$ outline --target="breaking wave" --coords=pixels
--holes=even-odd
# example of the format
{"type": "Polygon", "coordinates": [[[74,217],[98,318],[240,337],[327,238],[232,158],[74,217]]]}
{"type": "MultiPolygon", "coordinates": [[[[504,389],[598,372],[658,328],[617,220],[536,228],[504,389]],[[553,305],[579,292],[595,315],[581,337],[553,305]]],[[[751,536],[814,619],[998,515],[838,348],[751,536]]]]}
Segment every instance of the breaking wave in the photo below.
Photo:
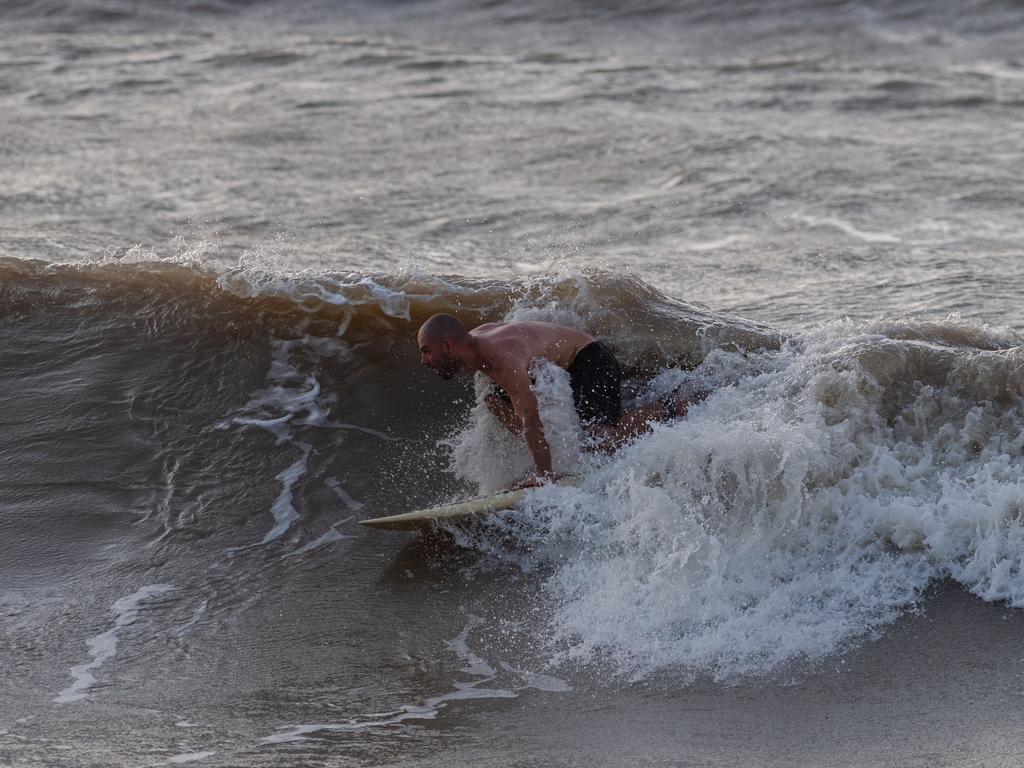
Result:
{"type": "MultiPolygon", "coordinates": [[[[498,488],[529,471],[529,455],[482,406],[483,382],[474,390],[445,388],[420,368],[413,339],[417,324],[436,311],[454,312],[469,323],[530,318],[573,324],[605,338],[628,370],[627,401],[638,402],[674,391],[712,393],[679,421],[660,425],[611,457],[580,453],[580,434],[563,370],[542,369],[535,385],[558,468],[582,474],[580,486],[539,488],[519,511],[454,534],[460,544],[541,577],[548,656],[562,663],[608,662],[629,678],[644,679],[662,670],[727,679],[770,673],[794,662],[819,661],[913,610],[929,586],[949,578],[984,600],[1024,605],[1024,431],[1024,348],[1016,333],[959,321],[907,319],[861,324],[837,322],[792,335],[673,298],[628,275],[571,271],[523,280],[483,280],[434,275],[412,268],[389,274],[281,273],[245,264],[226,270],[152,262],[63,265],[10,259],[0,261],[2,333],[23,343],[7,362],[7,385],[29,387],[48,366],[56,388],[71,379],[60,371],[101,352],[128,392],[133,415],[175,406],[160,428],[187,435],[207,429],[264,429],[275,437],[249,450],[295,453],[277,477],[282,489],[268,521],[242,530],[236,551],[282,544],[309,548],[339,535],[332,527],[311,543],[288,539],[311,507],[304,484],[330,456],[308,430],[349,436],[344,477],[389,484],[396,509],[418,494],[435,502],[469,490],[498,488]],[[449,471],[416,491],[383,453],[397,441],[425,439],[449,471]],[[245,368],[260,382],[227,408],[220,399],[245,368]],[[413,407],[427,419],[412,426],[399,417],[413,407]]],[[[84,401],[59,412],[61,428],[74,441],[74,425],[96,422],[96,403],[84,401]]],[[[187,528],[213,523],[167,519],[157,536],[173,542],[187,528]]],[[[370,515],[333,477],[328,484],[355,514],[370,515]]],[[[267,456],[235,457],[233,466],[266,467],[267,456]]],[[[195,517],[218,515],[216,509],[191,510],[195,517]]]]}

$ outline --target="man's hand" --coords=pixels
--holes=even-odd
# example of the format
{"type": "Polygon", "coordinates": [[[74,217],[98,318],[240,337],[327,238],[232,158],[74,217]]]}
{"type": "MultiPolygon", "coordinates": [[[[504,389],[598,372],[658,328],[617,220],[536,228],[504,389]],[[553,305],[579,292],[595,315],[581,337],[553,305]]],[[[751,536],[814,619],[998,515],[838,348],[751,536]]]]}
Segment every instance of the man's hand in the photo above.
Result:
{"type": "Polygon", "coordinates": [[[513,486],[510,490],[517,490],[544,486],[558,479],[558,476],[553,473],[546,473],[544,474],[531,476],[517,484],[513,486]]]}

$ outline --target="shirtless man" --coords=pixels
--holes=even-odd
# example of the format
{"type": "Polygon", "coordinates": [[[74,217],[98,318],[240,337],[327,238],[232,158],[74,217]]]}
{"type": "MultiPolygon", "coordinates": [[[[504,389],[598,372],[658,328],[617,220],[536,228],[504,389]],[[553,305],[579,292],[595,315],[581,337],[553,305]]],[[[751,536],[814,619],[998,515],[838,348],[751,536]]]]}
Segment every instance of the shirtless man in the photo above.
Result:
{"type": "Polygon", "coordinates": [[[551,455],[531,385],[530,368],[534,360],[543,358],[567,370],[570,376],[574,405],[588,434],[595,438],[598,449],[610,450],[644,431],[652,420],[664,420],[686,412],[686,403],[673,399],[623,414],[621,404],[621,371],[612,353],[591,335],[570,327],[542,322],[488,323],[468,331],[456,317],[437,313],[422,325],[418,334],[421,362],[447,381],[460,371],[484,373],[498,385],[485,400],[492,413],[512,432],[522,434],[535,461],[537,475],[520,486],[539,484],[553,478],[551,455]]]}

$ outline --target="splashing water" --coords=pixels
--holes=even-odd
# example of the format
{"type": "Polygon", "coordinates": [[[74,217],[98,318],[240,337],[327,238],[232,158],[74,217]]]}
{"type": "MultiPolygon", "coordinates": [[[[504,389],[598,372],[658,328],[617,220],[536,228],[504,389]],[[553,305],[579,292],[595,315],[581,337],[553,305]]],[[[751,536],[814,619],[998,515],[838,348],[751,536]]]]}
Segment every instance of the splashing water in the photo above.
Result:
{"type": "MultiPolygon", "coordinates": [[[[691,378],[718,388],[683,420],[660,426],[605,461],[593,460],[579,488],[551,487],[536,491],[518,518],[493,518],[487,525],[517,539],[511,552],[487,536],[463,541],[498,553],[526,570],[549,573],[544,583],[552,605],[549,644],[556,661],[573,662],[612,658],[622,674],[639,680],[666,669],[725,680],[770,672],[793,660],[819,661],[852,640],[876,633],[915,604],[929,584],[950,576],[982,599],[1024,604],[1024,530],[1019,517],[1024,493],[1024,437],[1018,396],[999,402],[980,399],[962,384],[971,366],[1010,381],[1016,368],[1012,351],[997,358],[927,345],[915,351],[948,381],[885,383],[886,366],[878,363],[891,341],[873,333],[837,326],[789,342],[778,354],[711,354],[691,378]]],[[[489,486],[494,470],[471,461],[494,426],[481,416],[455,443],[456,468],[489,486]]],[[[651,387],[683,376],[672,371],[651,387]]],[[[551,432],[566,429],[552,420],[551,432]]]]}

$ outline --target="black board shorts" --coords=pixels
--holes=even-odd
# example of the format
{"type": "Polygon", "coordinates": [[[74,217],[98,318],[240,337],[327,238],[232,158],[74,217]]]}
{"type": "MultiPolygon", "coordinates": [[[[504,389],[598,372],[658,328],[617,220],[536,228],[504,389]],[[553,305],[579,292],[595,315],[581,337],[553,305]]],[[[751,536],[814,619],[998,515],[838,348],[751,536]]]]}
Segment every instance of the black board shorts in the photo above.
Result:
{"type": "MultiPolygon", "coordinates": [[[[594,341],[581,349],[566,370],[569,374],[575,409],[584,425],[592,424],[611,425],[617,424],[622,414],[621,397],[621,370],[615,357],[601,341],[594,341]]],[[[510,403],[510,398],[504,390],[495,386],[491,393],[510,403]]]]}

